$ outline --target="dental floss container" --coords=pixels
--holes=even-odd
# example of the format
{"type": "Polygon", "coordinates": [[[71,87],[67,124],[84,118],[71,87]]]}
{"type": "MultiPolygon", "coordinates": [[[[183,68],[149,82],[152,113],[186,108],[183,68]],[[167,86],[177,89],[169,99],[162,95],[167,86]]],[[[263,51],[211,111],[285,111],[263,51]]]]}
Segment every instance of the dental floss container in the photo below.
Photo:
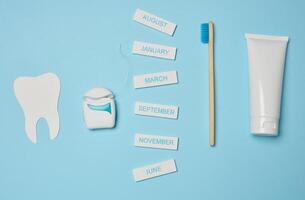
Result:
{"type": "Polygon", "coordinates": [[[114,97],[113,93],[109,90],[105,88],[93,88],[84,95],[83,102],[83,106],[84,118],[86,126],[88,129],[92,129],[113,128],[115,125],[116,115],[116,111],[114,97]]]}

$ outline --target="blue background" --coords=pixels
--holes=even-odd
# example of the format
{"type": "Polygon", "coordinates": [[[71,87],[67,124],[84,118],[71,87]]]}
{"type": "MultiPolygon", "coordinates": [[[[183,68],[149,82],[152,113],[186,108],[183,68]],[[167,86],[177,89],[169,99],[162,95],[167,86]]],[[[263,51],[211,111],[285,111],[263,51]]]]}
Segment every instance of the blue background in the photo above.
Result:
{"type": "Polygon", "coordinates": [[[305,110],[304,79],[305,75],[304,60],[305,36],[304,14],[305,3],[300,0],[292,1],[279,0],[189,1],[144,1],[52,0],[48,1],[36,0],[21,1],[11,0],[0,0],[0,89],[1,93],[0,132],[0,200],[30,199],[34,200],[73,199],[144,199],[148,200],[183,199],[251,199],[305,199],[305,131],[304,114],[305,110]],[[276,137],[258,137],[250,134],[249,127],[247,50],[244,36],[245,32],[267,34],[288,35],[290,39],[287,52],[281,114],[280,135],[276,137]],[[24,129],[24,115],[13,93],[13,81],[20,76],[36,76],[46,72],[54,72],[61,78],[61,94],[59,102],[60,130],[58,137],[54,141],[48,140],[48,124],[42,119],[38,126],[38,142],[35,146],[27,139],[24,129]],[[100,86],[109,88],[115,92],[118,108],[118,119],[116,129],[90,131],[85,128],[82,113],[82,96],[89,89],[100,86]],[[207,46],[200,43],[200,23],[214,19],[216,31],[215,54],[217,129],[216,148],[211,148],[208,144],[208,85],[207,46]],[[178,70],[180,83],[176,85],[134,90],[132,84],[132,75],[137,74],[163,71],[178,70]],[[180,138],[179,151],[173,151],[137,148],[132,145],[135,132],[175,136],[180,138]],[[131,47],[134,40],[170,45],[178,48],[177,61],[172,61],[132,55],[131,47]],[[133,112],[135,100],[164,104],[178,105],[180,109],[179,120],[174,120],[135,116],[133,112]],[[133,181],[132,168],[165,160],[175,158],[179,172],[137,183],[133,181]],[[174,38],[131,21],[137,7],[179,24],[174,38]]]}

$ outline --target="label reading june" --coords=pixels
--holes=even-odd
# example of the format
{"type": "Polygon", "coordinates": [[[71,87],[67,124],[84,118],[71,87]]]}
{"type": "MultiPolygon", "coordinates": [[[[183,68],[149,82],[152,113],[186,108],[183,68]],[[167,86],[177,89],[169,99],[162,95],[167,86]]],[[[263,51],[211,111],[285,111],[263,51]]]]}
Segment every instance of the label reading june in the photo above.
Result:
{"type": "Polygon", "coordinates": [[[170,71],[166,72],[163,72],[147,74],[140,75],[134,76],[133,80],[134,84],[134,88],[141,88],[158,86],[165,85],[174,84],[178,83],[177,74],[177,72],[175,71],[170,71]]]}
{"type": "Polygon", "coordinates": [[[177,137],[173,137],[156,135],[149,135],[137,133],[136,135],[135,133],[134,144],[135,146],[139,147],[156,148],[160,149],[177,150],[178,146],[178,139],[177,137]]]}
{"type": "Polygon", "coordinates": [[[176,119],[178,118],[178,106],[169,105],[165,105],[148,103],[140,102],[136,102],[135,105],[135,114],[140,115],[148,116],[165,118],[176,119]]]}
{"type": "Polygon", "coordinates": [[[137,9],[134,15],[133,20],[151,28],[155,29],[159,31],[167,34],[172,36],[174,33],[176,28],[176,24],[173,23],[163,19],[159,17],[144,11],[139,9],[137,9]]]}
{"type": "Polygon", "coordinates": [[[151,178],[167,174],[172,173],[177,171],[175,162],[174,158],[163,162],[157,163],[150,165],[134,169],[133,168],[133,173],[134,179],[136,182],[151,178]]]}
{"type": "Polygon", "coordinates": [[[175,60],[176,54],[176,48],[174,47],[167,46],[156,44],[142,42],[138,41],[134,41],[133,46],[132,52],[135,54],[141,55],[154,57],[168,59],[175,60]]]}

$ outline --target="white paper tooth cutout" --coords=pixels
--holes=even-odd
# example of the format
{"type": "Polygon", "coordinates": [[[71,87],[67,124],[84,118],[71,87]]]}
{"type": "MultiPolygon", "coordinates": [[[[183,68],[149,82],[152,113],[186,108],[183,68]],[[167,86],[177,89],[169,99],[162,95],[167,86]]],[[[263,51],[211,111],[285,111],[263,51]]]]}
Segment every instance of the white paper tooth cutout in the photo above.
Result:
{"type": "Polygon", "coordinates": [[[33,143],[37,143],[36,129],[36,125],[39,119],[43,118],[47,121],[49,128],[49,132],[50,139],[54,139],[58,135],[59,127],[59,115],[57,109],[58,102],[60,90],[60,81],[56,74],[51,73],[47,73],[36,77],[20,77],[15,80],[14,85],[14,89],[15,95],[24,112],[25,122],[25,130],[28,137],[33,143]]]}

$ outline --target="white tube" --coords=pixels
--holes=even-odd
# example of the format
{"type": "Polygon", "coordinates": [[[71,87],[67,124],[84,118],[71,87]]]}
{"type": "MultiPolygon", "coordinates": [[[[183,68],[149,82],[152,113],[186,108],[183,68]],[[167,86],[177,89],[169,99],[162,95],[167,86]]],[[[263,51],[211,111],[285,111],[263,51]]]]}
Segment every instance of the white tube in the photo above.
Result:
{"type": "Polygon", "coordinates": [[[265,35],[247,34],[245,35],[247,42],[248,49],[249,71],[250,101],[251,131],[253,134],[274,136],[278,135],[278,130],[280,114],[282,84],[285,61],[286,50],[288,39],[288,37],[271,36],[265,35]]]}

